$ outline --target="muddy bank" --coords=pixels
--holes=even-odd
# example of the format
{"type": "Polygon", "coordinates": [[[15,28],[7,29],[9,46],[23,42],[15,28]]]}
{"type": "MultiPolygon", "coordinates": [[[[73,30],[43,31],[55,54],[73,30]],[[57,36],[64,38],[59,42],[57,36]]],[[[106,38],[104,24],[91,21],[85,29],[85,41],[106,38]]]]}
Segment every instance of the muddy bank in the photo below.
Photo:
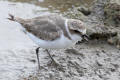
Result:
{"type": "MultiPolygon", "coordinates": [[[[92,7],[92,12],[94,12],[90,15],[94,15],[95,18],[96,15],[96,22],[97,20],[96,24],[97,23],[92,29],[96,31],[92,33],[94,34],[91,34],[91,36],[93,39],[95,35],[96,38],[102,39],[105,38],[107,42],[114,45],[119,49],[120,47],[120,36],[119,38],[120,32],[120,17],[119,19],[120,15],[119,16],[120,12],[120,1],[118,0],[107,0],[101,1],[103,0],[98,0],[98,4],[97,2],[96,5],[92,7]]],[[[89,17],[93,17],[94,16],[91,16],[89,17]]]]}

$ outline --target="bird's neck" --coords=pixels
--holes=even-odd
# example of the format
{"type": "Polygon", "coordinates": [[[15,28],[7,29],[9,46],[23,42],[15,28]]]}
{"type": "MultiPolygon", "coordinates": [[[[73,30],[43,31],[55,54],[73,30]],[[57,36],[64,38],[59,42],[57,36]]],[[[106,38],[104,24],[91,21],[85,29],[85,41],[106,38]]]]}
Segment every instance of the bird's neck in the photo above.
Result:
{"type": "Polygon", "coordinates": [[[76,41],[81,40],[81,36],[75,33],[74,31],[70,29],[70,24],[69,19],[66,19],[65,24],[66,30],[68,34],[68,36],[72,39],[70,40],[76,41]]]}
{"type": "Polygon", "coordinates": [[[65,22],[65,28],[67,32],[69,38],[72,39],[72,35],[70,31],[69,24],[69,19],[66,19],[65,22]]]}
{"type": "Polygon", "coordinates": [[[75,32],[74,30],[70,28],[71,26],[71,21],[73,21],[73,19],[70,19],[67,23],[68,28],[69,32],[71,35],[72,40],[75,41],[81,41],[82,39],[80,34],[75,32]]]}

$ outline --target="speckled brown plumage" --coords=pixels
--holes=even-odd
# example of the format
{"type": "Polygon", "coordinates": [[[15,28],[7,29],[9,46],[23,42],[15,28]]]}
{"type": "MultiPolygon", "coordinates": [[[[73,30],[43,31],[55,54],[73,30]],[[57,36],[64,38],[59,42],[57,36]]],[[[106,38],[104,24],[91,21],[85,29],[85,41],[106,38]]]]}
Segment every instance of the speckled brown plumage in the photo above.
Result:
{"type": "Polygon", "coordinates": [[[67,32],[64,26],[66,25],[64,25],[65,19],[65,18],[61,16],[57,15],[49,14],[51,15],[45,16],[47,15],[43,16],[37,17],[30,19],[23,19],[16,17],[15,16],[15,21],[19,22],[27,31],[33,34],[39,38],[45,40],[56,40],[54,39],[59,38],[62,33],[61,29],[62,30],[63,30],[65,36],[69,38],[70,40],[70,37],[67,32]]]}

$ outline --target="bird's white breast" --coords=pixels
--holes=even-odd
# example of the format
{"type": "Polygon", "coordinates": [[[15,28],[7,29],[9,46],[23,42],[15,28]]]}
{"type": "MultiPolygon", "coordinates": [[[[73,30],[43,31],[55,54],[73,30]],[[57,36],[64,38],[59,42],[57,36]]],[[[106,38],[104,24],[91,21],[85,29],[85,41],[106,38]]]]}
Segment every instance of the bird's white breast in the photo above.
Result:
{"type": "Polygon", "coordinates": [[[27,34],[36,44],[42,48],[49,49],[60,49],[69,47],[75,44],[78,40],[78,37],[80,41],[81,38],[75,35],[73,35],[74,40],[71,40],[67,38],[63,35],[61,35],[61,37],[53,41],[49,41],[43,40],[38,38],[32,34],[28,32],[27,33],[27,34]]]}

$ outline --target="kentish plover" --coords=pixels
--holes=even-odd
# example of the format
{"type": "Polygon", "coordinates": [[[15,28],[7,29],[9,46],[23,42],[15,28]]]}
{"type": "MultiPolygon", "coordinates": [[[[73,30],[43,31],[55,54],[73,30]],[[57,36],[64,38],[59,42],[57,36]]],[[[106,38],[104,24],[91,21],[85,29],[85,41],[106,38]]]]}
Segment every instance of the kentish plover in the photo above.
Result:
{"type": "Polygon", "coordinates": [[[66,18],[56,14],[52,14],[46,15],[41,16],[30,19],[24,19],[17,17],[12,16],[14,15],[9,14],[10,18],[8,18],[9,20],[14,21],[15,21],[21,24],[23,28],[23,30],[27,36],[28,35],[39,47],[36,50],[37,57],[39,69],[40,69],[40,65],[38,53],[39,52],[39,48],[43,48],[47,50],[47,52],[51,58],[53,62],[54,61],[55,63],[55,61],[50,54],[47,49],[60,49],[67,48],[73,45],[77,42],[82,40],[83,39],[87,40],[86,29],[85,25],[82,21],[74,19],[66,19],[66,18]]]}

